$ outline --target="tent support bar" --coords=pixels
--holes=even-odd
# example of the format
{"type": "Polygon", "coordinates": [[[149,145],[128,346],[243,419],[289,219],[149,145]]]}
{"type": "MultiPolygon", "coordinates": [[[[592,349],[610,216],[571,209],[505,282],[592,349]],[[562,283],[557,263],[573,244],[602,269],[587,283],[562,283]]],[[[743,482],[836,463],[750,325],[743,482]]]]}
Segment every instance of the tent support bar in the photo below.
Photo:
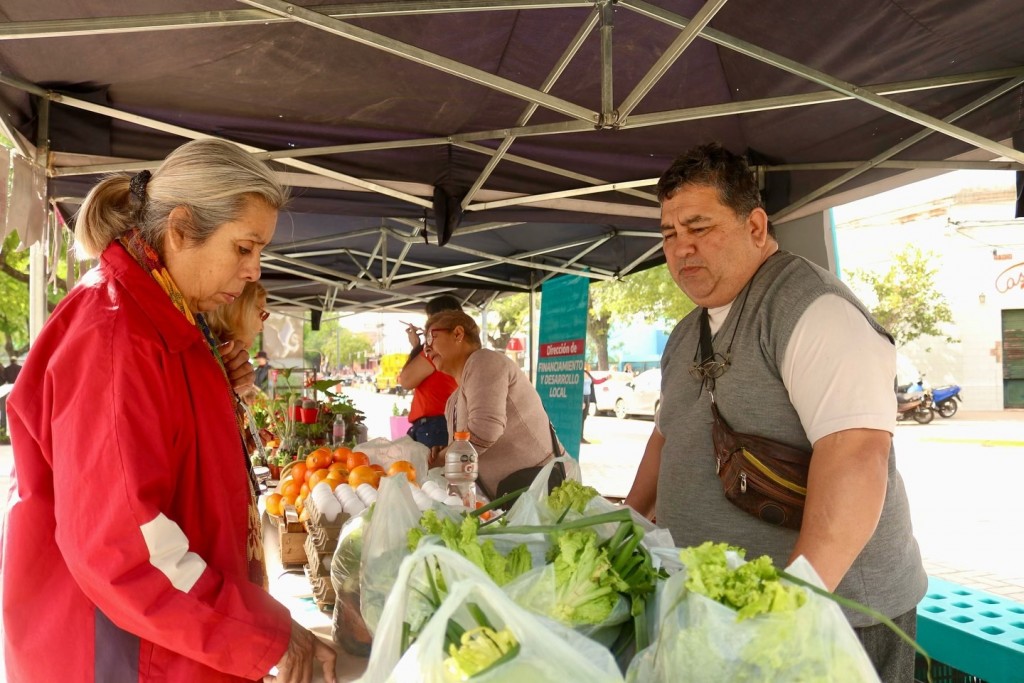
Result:
{"type": "Polygon", "coordinates": [[[237,0],[244,3],[356,42],[489,88],[496,91],[534,103],[562,114],[593,124],[597,122],[597,114],[586,108],[456,61],[414,46],[341,21],[308,9],[279,0],[237,0]]]}
{"type": "Polygon", "coordinates": [[[649,258],[662,250],[663,246],[660,240],[660,235],[657,235],[659,242],[646,251],[624,268],[620,274],[625,276],[632,272],[637,266],[645,262],[649,258]]]}
{"type": "MultiPolygon", "coordinates": [[[[574,257],[566,261],[565,265],[571,265],[577,262],[591,252],[599,248],[612,239],[617,236],[617,233],[612,233],[594,241],[591,245],[581,251],[574,257]]],[[[541,279],[541,285],[548,280],[557,275],[553,273],[550,273],[541,279]]],[[[584,273],[579,274],[584,275],[584,273]]]]}
{"type": "MultiPolygon", "coordinates": [[[[936,132],[928,127],[913,135],[840,176],[780,210],[774,218],[782,218],[841,185],[916,144],[936,132]]],[[[1010,80],[948,115],[944,120],[951,123],[996,99],[1024,83],[1024,76],[1010,80]]]]}
{"type": "Polygon", "coordinates": [[[601,113],[600,122],[602,127],[612,124],[616,118],[614,112],[613,63],[614,9],[612,0],[597,0],[597,10],[600,16],[600,53],[601,113]]]}
{"type": "MultiPolygon", "coordinates": [[[[585,41],[597,23],[597,15],[593,11],[577,32],[539,89],[544,93],[548,93],[585,41]]],[[[483,147],[478,149],[486,149],[492,156],[461,202],[464,211],[494,170],[516,138],[513,134],[504,138],[496,151],[483,147]]],[[[539,106],[531,102],[516,121],[516,127],[526,125],[539,106]]]]}
{"type": "Polygon", "coordinates": [[[589,244],[591,239],[573,244],[561,245],[551,248],[514,256],[505,256],[501,257],[482,251],[449,243],[446,248],[463,253],[475,256],[492,262],[496,261],[538,270],[591,277],[591,279],[610,280],[614,279],[613,275],[593,271],[585,272],[579,269],[573,269],[525,260],[533,256],[581,244],[589,244]]]}
{"type": "Polygon", "coordinates": [[[683,53],[692,43],[698,35],[725,4],[728,0],[707,0],[704,5],[661,56],[620,105],[618,112],[618,122],[624,121],[639,103],[683,53]]]}
{"type": "MultiPolygon", "coordinates": [[[[978,148],[987,150],[997,155],[1024,162],[1024,151],[1017,150],[908,107],[888,98],[876,94],[865,88],[857,86],[757,46],[712,29],[707,29],[701,33],[704,38],[742,54],[828,88],[845,94],[889,113],[934,130],[978,148]]],[[[690,21],[679,15],[659,8],[641,0],[622,0],[621,4],[640,13],[673,26],[684,28],[690,21]]]]}
{"type": "MultiPolygon", "coordinates": [[[[234,10],[178,13],[86,19],[67,19],[0,23],[0,39],[33,39],[151,31],[281,23],[289,21],[261,10],[234,10]]],[[[318,10],[328,16],[341,19],[469,12],[577,7],[592,5],[592,0],[438,0],[429,1],[403,0],[395,2],[362,3],[347,5],[321,5],[318,10]]]]}
{"type": "MultiPolygon", "coordinates": [[[[881,168],[906,169],[963,170],[983,170],[1024,171],[1024,164],[1011,161],[982,161],[949,159],[950,160],[889,160],[879,162],[872,167],[881,168]]],[[[843,161],[800,164],[783,164],[758,167],[767,172],[790,171],[838,170],[857,168],[866,163],[859,161],[843,161]]]]}
{"type": "MultiPolygon", "coordinates": [[[[520,164],[534,169],[546,171],[558,176],[570,178],[594,185],[605,185],[608,181],[577,173],[515,155],[511,154],[505,154],[504,159],[511,162],[520,164]]],[[[455,143],[455,146],[486,155],[492,155],[492,163],[501,153],[503,148],[507,148],[506,141],[509,145],[515,137],[506,138],[496,151],[484,146],[471,143],[455,143]]],[[[636,190],[619,190],[623,193],[656,203],[657,199],[651,194],[636,190]]],[[[465,199],[469,199],[474,195],[470,194],[465,199]]]]}
{"type": "MultiPolygon", "coordinates": [[[[46,293],[47,271],[46,237],[51,231],[45,230],[43,239],[32,242],[29,248],[29,345],[32,346],[40,333],[47,318],[47,298],[46,293]]],[[[45,98],[40,98],[36,131],[37,138],[34,159],[34,163],[46,169],[49,152],[49,133],[50,101],[45,98]]],[[[6,192],[6,174],[4,178],[6,192]]],[[[49,216],[48,207],[45,215],[49,216]]],[[[44,196],[43,201],[48,204],[44,196]]],[[[57,264],[51,264],[55,268],[57,264]]]]}
{"type": "Polygon", "coordinates": [[[625,188],[646,187],[657,185],[658,178],[650,178],[618,183],[614,183],[536,195],[526,196],[476,204],[467,207],[467,211],[479,211],[507,206],[536,203],[548,200],[565,198],[616,190],[625,188]]]}

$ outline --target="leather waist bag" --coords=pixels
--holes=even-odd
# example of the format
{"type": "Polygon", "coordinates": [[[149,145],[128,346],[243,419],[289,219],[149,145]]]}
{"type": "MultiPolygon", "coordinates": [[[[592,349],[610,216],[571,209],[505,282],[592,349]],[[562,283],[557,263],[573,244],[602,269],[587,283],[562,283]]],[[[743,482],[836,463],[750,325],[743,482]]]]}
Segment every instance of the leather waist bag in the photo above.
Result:
{"type": "Polygon", "coordinates": [[[806,496],[807,480],[811,453],[762,437],[734,432],[719,414],[716,406],[712,403],[713,426],[712,430],[717,472],[727,499],[742,510],[769,524],[800,530],[806,496]]]}

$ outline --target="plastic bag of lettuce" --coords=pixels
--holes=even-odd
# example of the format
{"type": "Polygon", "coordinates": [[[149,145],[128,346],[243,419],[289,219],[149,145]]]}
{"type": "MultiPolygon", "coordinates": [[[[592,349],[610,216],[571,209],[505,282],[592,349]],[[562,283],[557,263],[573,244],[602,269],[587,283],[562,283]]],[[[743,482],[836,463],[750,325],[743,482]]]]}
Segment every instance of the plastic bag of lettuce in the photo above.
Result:
{"type": "MultiPolygon", "coordinates": [[[[635,657],[627,673],[627,682],[692,681],[732,683],[746,681],[855,683],[878,682],[874,668],[837,604],[821,596],[780,579],[777,571],[766,556],[745,563],[742,550],[711,542],[680,552],[685,569],[666,581],[660,604],[658,639],[635,657]]],[[[822,585],[810,564],[800,557],[786,572],[817,586],[822,585]]]]}
{"type": "MultiPolygon", "coordinates": [[[[420,631],[418,637],[405,651],[387,678],[387,682],[420,681],[427,683],[447,683],[470,680],[482,683],[565,683],[569,681],[586,681],[590,683],[621,683],[622,678],[610,653],[605,648],[559,624],[542,621],[514,603],[492,581],[482,576],[467,576],[448,585],[442,602],[420,631]]],[[[442,557],[448,550],[437,547],[435,551],[442,557]]],[[[431,547],[422,547],[416,553],[431,552],[431,547]]],[[[467,574],[480,571],[470,565],[467,574]]],[[[462,559],[451,557],[453,563],[462,559]]]]}

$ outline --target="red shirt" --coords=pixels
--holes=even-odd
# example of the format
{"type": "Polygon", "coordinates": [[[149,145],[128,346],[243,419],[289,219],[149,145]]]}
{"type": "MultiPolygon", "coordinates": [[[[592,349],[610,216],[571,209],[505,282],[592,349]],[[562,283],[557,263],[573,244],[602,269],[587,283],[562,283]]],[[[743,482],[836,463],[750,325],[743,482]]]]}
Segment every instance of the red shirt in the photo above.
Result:
{"type": "Polygon", "coordinates": [[[443,416],[448,399],[458,386],[454,377],[437,370],[427,354],[421,354],[434,369],[415,389],[408,418],[411,422],[423,417],[443,416]]]}
{"type": "Polygon", "coordinates": [[[104,251],[101,261],[61,303],[43,329],[8,400],[15,469],[0,553],[3,587],[3,631],[7,679],[18,682],[205,681],[259,680],[282,658],[291,633],[289,612],[247,577],[247,475],[225,378],[201,333],[171,303],[168,296],[117,242],[104,251]]]}

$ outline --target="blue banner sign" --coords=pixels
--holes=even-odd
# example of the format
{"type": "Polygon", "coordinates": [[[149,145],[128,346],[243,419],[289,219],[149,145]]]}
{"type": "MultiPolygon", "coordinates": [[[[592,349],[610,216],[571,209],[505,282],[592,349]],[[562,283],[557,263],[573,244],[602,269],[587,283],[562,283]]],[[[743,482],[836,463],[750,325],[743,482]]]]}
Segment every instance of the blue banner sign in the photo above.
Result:
{"type": "Polygon", "coordinates": [[[570,454],[578,459],[583,422],[582,413],[583,374],[586,345],[586,327],[589,304],[589,279],[581,276],[560,276],[545,283],[542,288],[538,360],[536,377],[538,393],[560,440],[570,454]]]}

